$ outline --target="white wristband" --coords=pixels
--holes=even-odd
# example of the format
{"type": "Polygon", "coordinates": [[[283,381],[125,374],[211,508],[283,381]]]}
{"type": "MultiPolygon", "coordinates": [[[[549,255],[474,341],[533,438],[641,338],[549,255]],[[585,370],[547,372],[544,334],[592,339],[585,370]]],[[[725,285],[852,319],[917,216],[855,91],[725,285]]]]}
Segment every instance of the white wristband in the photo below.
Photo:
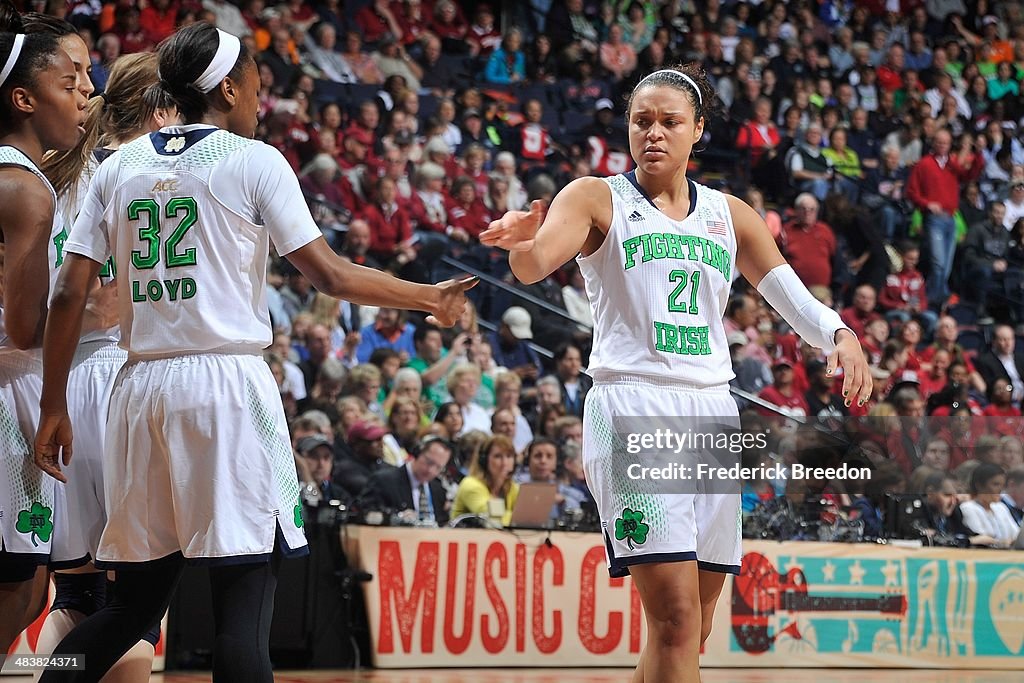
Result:
{"type": "Polygon", "coordinates": [[[842,321],[838,313],[816,300],[799,278],[789,264],[783,264],[771,270],[759,283],[757,289],[767,301],[806,342],[828,354],[834,353],[835,348],[835,335],[841,329],[849,329],[842,321]]]}

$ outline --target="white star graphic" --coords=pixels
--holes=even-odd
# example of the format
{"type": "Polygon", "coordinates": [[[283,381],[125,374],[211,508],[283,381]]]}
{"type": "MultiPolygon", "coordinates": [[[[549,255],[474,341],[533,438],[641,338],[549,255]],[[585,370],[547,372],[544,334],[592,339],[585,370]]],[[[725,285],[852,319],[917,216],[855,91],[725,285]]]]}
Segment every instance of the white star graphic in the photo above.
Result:
{"type": "Polygon", "coordinates": [[[899,564],[891,560],[886,562],[886,564],[881,570],[885,578],[884,584],[886,587],[893,586],[899,586],[899,577],[900,569],[899,564]]]}
{"type": "Polygon", "coordinates": [[[849,567],[850,581],[850,585],[863,585],[863,578],[866,572],[861,565],[859,558],[849,567]]]}
{"type": "Polygon", "coordinates": [[[836,566],[829,560],[827,560],[822,568],[822,572],[825,582],[833,582],[835,579],[836,566]]]}
{"type": "Polygon", "coordinates": [[[802,571],[804,567],[797,559],[795,556],[790,556],[788,562],[783,566],[787,572],[796,569],[802,571]]]}

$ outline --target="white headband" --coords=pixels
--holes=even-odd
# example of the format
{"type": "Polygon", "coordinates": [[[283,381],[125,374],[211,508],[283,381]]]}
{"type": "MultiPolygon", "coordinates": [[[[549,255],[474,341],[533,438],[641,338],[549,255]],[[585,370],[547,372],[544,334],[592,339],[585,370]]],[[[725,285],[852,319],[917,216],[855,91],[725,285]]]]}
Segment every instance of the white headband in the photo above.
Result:
{"type": "Polygon", "coordinates": [[[16,64],[21,52],[26,37],[25,34],[16,34],[13,43],[10,53],[0,73],[0,87],[4,84],[16,64]]]}
{"type": "Polygon", "coordinates": [[[699,103],[702,107],[703,104],[701,91],[696,82],[691,77],[686,74],[673,69],[664,69],[662,70],[656,71],[643,78],[637,85],[637,87],[648,79],[659,74],[671,74],[682,79],[694,89],[699,103]]]}
{"type": "Polygon", "coordinates": [[[192,84],[203,93],[207,93],[214,89],[230,72],[237,62],[241,49],[241,44],[238,38],[217,28],[219,39],[219,45],[215,55],[207,68],[192,84]]]}

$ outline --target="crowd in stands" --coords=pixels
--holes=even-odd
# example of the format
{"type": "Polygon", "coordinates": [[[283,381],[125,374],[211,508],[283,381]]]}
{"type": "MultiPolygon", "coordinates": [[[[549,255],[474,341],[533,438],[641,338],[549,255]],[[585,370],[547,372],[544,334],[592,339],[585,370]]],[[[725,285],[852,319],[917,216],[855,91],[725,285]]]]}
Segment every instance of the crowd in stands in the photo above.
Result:
{"type": "MultiPolygon", "coordinates": [[[[825,481],[820,491],[853,516],[874,521],[884,493],[903,490],[927,493],[941,533],[950,514],[978,544],[1004,544],[1021,520],[1024,375],[1024,93],[1024,14],[1021,3],[984,0],[718,0],[481,2],[445,0],[297,1],[83,0],[45,4],[79,27],[93,49],[93,78],[101,89],[109,66],[120,54],[152,49],[179,26],[202,19],[243,38],[261,67],[259,136],[289,160],[327,240],[351,261],[421,282],[449,278],[463,263],[509,285],[473,289],[474,307],[453,330],[439,330],[400,311],[370,309],[318,295],[303,276],[277,259],[269,303],[277,334],[266,358],[279,380],[310,504],[330,499],[412,513],[418,522],[440,523],[464,513],[507,517],[523,480],[558,482],[557,516],[589,503],[579,448],[591,318],[578,268],[572,264],[544,282],[525,287],[509,273],[506,256],[480,246],[477,238],[491,220],[534,199],[550,200],[572,178],[630,171],[624,100],[643,74],[677,63],[700,61],[713,80],[725,113],[709,122],[692,170],[695,179],[742,196],[761,214],[800,278],[860,336],[874,372],[875,392],[868,404],[847,406],[817,353],[803,346],[742,278],[737,280],[726,318],[738,390],[760,397],[760,404],[738,399],[753,425],[779,421],[765,401],[791,415],[837,420],[844,444],[834,457],[861,457],[882,472],[871,488],[853,491],[825,481]]],[[[805,494],[783,481],[747,483],[746,509],[805,494]]],[[[799,447],[783,436],[757,457],[789,462],[799,447]]]]}

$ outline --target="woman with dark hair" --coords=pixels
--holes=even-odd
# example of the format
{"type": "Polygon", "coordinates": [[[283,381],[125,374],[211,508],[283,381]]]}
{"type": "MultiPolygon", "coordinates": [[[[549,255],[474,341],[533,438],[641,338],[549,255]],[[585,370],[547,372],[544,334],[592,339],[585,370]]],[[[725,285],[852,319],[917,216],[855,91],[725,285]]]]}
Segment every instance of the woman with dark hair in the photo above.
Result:
{"type": "Polygon", "coordinates": [[[996,542],[992,537],[975,532],[964,521],[958,502],[957,481],[954,476],[946,472],[934,472],[926,478],[921,489],[926,497],[924,534],[936,545],[961,545],[966,542],[971,545],[986,546],[992,545],[996,542]]]}
{"type": "MultiPolygon", "coordinates": [[[[111,399],[105,447],[107,499],[113,501],[95,561],[98,568],[119,570],[113,600],[78,626],[60,644],[55,653],[87,653],[87,680],[98,680],[163,614],[187,561],[210,563],[219,653],[214,659],[215,677],[257,682],[273,680],[269,656],[269,627],[279,558],[305,551],[298,484],[281,401],[273,376],[259,354],[271,341],[265,282],[270,241],[323,292],[360,304],[418,308],[432,312],[440,324],[453,324],[463,308],[469,280],[432,287],[407,283],[345,261],[332,252],[309,213],[294,175],[279,151],[251,139],[257,124],[259,79],[255,63],[239,39],[202,22],[179,31],[159,49],[159,81],[146,92],[151,102],[171,102],[185,124],[167,127],[125,145],[99,167],[65,247],[65,258],[53,295],[43,350],[47,369],[40,403],[42,417],[36,440],[36,465],[62,482],[73,442],[66,402],[67,385],[89,287],[111,255],[119,265],[121,344],[133,359],[121,373],[111,399]],[[169,474],[157,481],[149,476],[158,470],[169,474]],[[140,535],[138,519],[149,520],[140,535]]],[[[61,672],[47,671],[41,681],[65,680],[61,672]]]]}
{"type": "Polygon", "coordinates": [[[6,653],[17,635],[35,619],[45,602],[45,591],[33,592],[34,578],[45,584],[45,566],[49,561],[81,561],[81,555],[71,555],[63,542],[69,539],[63,489],[55,489],[54,481],[29,465],[31,434],[39,420],[38,403],[42,381],[42,367],[38,348],[45,316],[48,286],[47,243],[56,208],[56,193],[40,168],[45,150],[65,150],[76,146],[84,132],[86,95],[92,88],[80,80],[75,65],[52,31],[25,34],[20,16],[6,3],[0,6],[0,28],[17,33],[0,33],[0,206],[0,234],[4,243],[3,304],[0,316],[0,408],[9,427],[0,441],[5,476],[0,479],[0,651],[6,653]]]}
{"type": "Polygon", "coordinates": [[[463,432],[464,421],[462,415],[461,410],[458,404],[454,402],[448,402],[441,405],[438,409],[433,422],[439,425],[441,430],[440,435],[451,442],[455,442],[459,434],[463,432]]]}
{"type": "Polygon", "coordinates": [[[858,340],[834,311],[816,301],[780,253],[761,216],[740,200],[695,183],[685,175],[694,150],[716,110],[716,94],[702,69],[693,64],[649,73],[632,91],[627,107],[628,137],[636,171],[607,178],[581,177],[566,186],[547,208],[538,200],[527,211],[510,211],[481,235],[481,243],[510,250],[510,267],[520,282],[538,283],[575,256],[581,266],[594,315],[594,343],[588,371],[596,383],[587,396],[583,437],[584,464],[604,527],[610,575],[631,575],[645,609],[649,634],[634,680],[699,681],[699,649],[710,633],[713,614],[727,573],[740,573],[739,496],[651,495],[651,483],[628,479],[614,425],[623,417],[641,415],[715,416],[715,422],[740,420],[727,383],[734,376],[722,317],[737,269],[808,343],[829,355],[828,372],[844,367],[844,399],[862,405],[871,397],[872,379],[858,340]]]}
{"type": "Polygon", "coordinates": [[[572,486],[564,465],[564,456],[562,450],[554,440],[543,437],[537,437],[528,444],[523,454],[524,466],[514,477],[520,484],[530,482],[553,483],[557,485],[556,499],[549,516],[551,520],[557,520],[563,513],[580,509],[580,505],[586,498],[582,491],[572,486]]]}
{"type": "Polygon", "coordinates": [[[969,491],[971,499],[960,504],[960,510],[963,516],[963,522],[970,528],[995,540],[991,545],[999,547],[1008,547],[1016,538],[1020,531],[1020,525],[1014,521],[1008,507],[1001,502],[1001,494],[1006,482],[1005,472],[1000,466],[987,462],[983,462],[974,469],[971,476],[969,491]]]}

